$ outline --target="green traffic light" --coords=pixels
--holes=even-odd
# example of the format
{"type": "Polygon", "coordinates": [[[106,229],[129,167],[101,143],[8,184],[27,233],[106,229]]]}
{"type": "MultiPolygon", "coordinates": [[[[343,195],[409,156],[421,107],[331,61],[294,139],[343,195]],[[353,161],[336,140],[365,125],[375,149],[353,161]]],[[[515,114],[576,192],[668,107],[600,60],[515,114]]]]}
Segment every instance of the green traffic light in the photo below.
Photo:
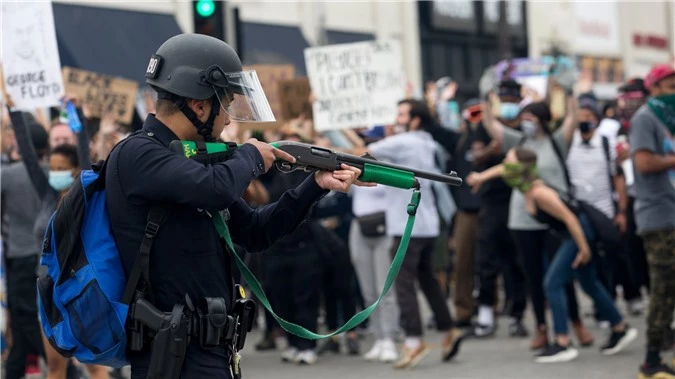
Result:
{"type": "Polygon", "coordinates": [[[213,0],[199,0],[196,4],[195,9],[196,7],[196,11],[200,16],[205,17],[210,17],[215,11],[215,4],[213,0]]]}

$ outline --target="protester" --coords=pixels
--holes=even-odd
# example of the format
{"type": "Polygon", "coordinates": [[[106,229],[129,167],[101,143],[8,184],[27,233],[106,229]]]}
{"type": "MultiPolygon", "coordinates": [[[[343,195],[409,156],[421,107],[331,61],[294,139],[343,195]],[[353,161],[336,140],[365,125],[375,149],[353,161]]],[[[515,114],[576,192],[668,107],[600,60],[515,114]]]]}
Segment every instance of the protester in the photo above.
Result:
{"type": "MultiPolygon", "coordinates": [[[[463,338],[462,332],[454,326],[449,310],[437,281],[433,277],[432,255],[435,240],[439,233],[439,219],[431,186],[421,178],[421,196],[425,199],[418,208],[415,223],[405,259],[395,283],[396,295],[401,313],[401,323],[406,335],[401,358],[394,367],[400,369],[415,367],[430,352],[430,348],[422,339],[423,330],[415,285],[417,282],[433,310],[438,330],[446,332],[442,344],[442,357],[444,361],[450,360],[457,354],[463,338]]],[[[409,167],[430,171],[436,171],[435,156],[436,145],[427,130],[433,123],[428,107],[423,102],[414,100],[402,100],[398,106],[397,124],[405,128],[405,132],[389,137],[368,145],[367,150],[373,157],[409,167]]],[[[387,201],[389,205],[386,214],[387,235],[394,237],[390,255],[394,255],[401,241],[406,222],[407,214],[401,210],[406,209],[409,201],[409,192],[387,186],[387,201]]]]}
{"type": "Polygon", "coordinates": [[[634,204],[637,229],[643,240],[648,262],[651,282],[650,290],[651,296],[647,321],[647,352],[645,360],[640,369],[640,378],[675,378],[675,371],[662,363],[660,354],[665,334],[669,329],[673,319],[673,305],[675,301],[675,257],[672,253],[675,249],[675,189],[672,178],[675,167],[675,150],[673,146],[673,136],[675,132],[675,69],[669,65],[658,65],[653,67],[644,80],[645,87],[649,89],[650,95],[646,103],[639,108],[630,120],[630,135],[631,153],[634,166],[636,199],[634,204]]]}
{"type": "Polygon", "coordinates": [[[571,347],[568,335],[565,285],[572,280],[572,276],[576,274],[584,291],[592,298],[596,306],[611,323],[612,331],[608,342],[601,347],[601,352],[605,355],[613,355],[618,353],[637,337],[637,330],[631,328],[626,324],[614,305],[610,296],[597,278],[595,267],[592,260],[590,243],[595,242],[597,233],[588,216],[583,211],[562,200],[556,190],[548,186],[538,175],[536,154],[531,150],[521,147],[509,150],[503,165],[495,166],[482,174],[484,178],[503,176],[506,183],[524,195],[525,204],[528,214],[553,230],[564,233],[562,242],[546,272],[544,280],[544,287],[553,315],[555,334],[555,342],[536,356],[536,362],[541,363],[567,362],[578,357],[578,351],[571,347]]]}
{"type": "MultiPolygon", "coordinates": [[[[569,190],[565,178],[564,158],[567,153],[573,134],[577,127],[576,116],[576,100],[570,95],[567,102],[567,114],[561,128],[550,134],[551,112],[548,105],[543,102],[530,103],[520,111],[517,103],[502,104],[500,110],[502,117],[520,119],[520,131],[503,125],[493,116],[491,102],[484,103],[484,125],[490,136],[500,144],[504,152],[520,145],[534,150],[538,156],[537,167],[542,179],[562,193],[567,194],[569,190]]],[[[508,227],[511,231],[523,262],[528,280],[529,289],[536,320],[536,332],[530,346],[534,350],[546,347],[549,343],[548,329],[545,314],[545,298],[542,286],[545,266],[557,248],[559,241],[547,232],[547,227],[532,217],[527,213],[523,194],[517,191],[513,191],[510,199],[508,227]]],[[[567,287],[570,317],[579,342],[583,345],[590,345],[593,341],[592,336],[584,326],[580,318],[574,287],[570,283],[567,287]]],[[[486,179],[480,174],[475,179],[481,183],[486,179]]]]}

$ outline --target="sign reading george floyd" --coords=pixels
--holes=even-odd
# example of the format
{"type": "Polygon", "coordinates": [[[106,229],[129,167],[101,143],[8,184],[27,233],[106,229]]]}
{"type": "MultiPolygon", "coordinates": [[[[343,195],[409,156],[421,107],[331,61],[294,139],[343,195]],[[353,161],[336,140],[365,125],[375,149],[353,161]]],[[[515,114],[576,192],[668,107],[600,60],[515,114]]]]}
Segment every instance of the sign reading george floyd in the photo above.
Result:
{"type": "Polygon", "coordinates": [[[0,35],[0,45],[2,49],[4,89],[11,98],[14,104],[14,109],[31,111],[37,108],[56,106],[64,93],[61,75],[60,61],[55,34],[54,21],[51,2],[2,2],[0,12],[4,23],[0,35]]]}
{"type": "Polygon", "coordinates": [[[130,124],[132,120],[138,87],[137,82],[129,80],[88,71],[69,67],[63,67],[63,80],[67,93],[71,93],[75,95],[84,103],[90,105],[93,117],[100,117],[109,112],[113,113],[117,121],[123,124],[130,124]]]}
{"type": "Polygon", "coordinates": [[[308,77],[315,100],[313,107],[314,127],[318,131],[361,127],[394,122],[396,116],[397,102],[404,97],[406,80],[404,75],[400,42],[396,40],[373,41],[309,48],[304,51],[308,77]]]}

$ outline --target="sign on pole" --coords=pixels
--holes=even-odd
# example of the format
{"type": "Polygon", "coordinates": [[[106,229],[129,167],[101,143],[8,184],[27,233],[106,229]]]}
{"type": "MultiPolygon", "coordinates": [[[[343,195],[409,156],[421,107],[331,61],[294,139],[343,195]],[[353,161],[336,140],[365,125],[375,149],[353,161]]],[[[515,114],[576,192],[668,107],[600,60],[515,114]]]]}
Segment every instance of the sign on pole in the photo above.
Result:
{"type": "Polygon", "coordinates": [[[60,62],[56,39],[52,6],[51,2],[3,2],[1,6],[2,28],[2,45],[3,75],[6,93],[11,96],[14,105],[14,109],[30,111],[39,108],[59,105],[60,98],[64,95],[64,88],[62,80],[60,62]]]}
{"type": "Polygon", "coordinates": [[[138,84],[134,81],[69,67],[63,67],[63,78],[67,92],[76,95],[84,104],[88,104],[91,107],[92,117],[103,117],[107,112],[112,112],[118,122],[125,124],[130,124],[132,120],[137,97],[138,84]]]}
{"type": "Polygon", "coordinates": [[[308,77],[311,85],[312,93],[316,100],[313,105],[313,113],[315,130],[320,131],[361,127],[393,122],[396,116],[397,102],[404,97],[406,80],[404,74],[401,47],[397,40],[373,41],[308,48],[304,51],[308,77]]]}

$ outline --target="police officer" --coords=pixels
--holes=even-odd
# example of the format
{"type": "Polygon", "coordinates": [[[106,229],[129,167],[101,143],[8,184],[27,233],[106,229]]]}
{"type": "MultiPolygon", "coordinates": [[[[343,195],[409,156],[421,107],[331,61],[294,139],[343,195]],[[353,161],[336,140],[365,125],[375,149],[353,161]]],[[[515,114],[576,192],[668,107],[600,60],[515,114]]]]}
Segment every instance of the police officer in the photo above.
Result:
{"type": "MultiPolygon", "coordinates": [[[[232,119],[251,122],[272,121],[273,117],[255,72],[242,72],[242,63],[234,50],[223,41],[203,35],[181,34],[168,39],[151,58],[146,73],[147,83],[159,93],[155,115],[150,114],[141,129],[118,145],[109,156],[106,173],[106,193],[112,229],[128,276],[133,266],[144,234],[150,208],[159,204],[172,210],[153,241],[148,272],[153,305],[163,312],[170,312],[175,304],[184,303],[186,293],[193,301],[202,297],[223,298],[230,309],[232,302],[232,283],[229,253],[220,241],[211,216],[214,210],[227,210],[229,217],[228,225],[234,242],[250,251],[261,251],[297,227],[316,201],[330,190],[346,192],[360,174],[358,169],[344,165],[341,170],[330,172],[319,171],[310,176],[296,188],[288,191],[274,204],[252,210],[241,198],[250,181],[269,170],[276,158],[294,162],[293,156],[254,139],[247,140],[228,161],[207,166],[172,152],[168,147],[172,140],[214,141],[232,119]]],[[[228,348],[224,346],[211,350],[202,349],[193,338],[187,350],[181,373],[181,378],[230,377],[228,348]]],[[[146,378],[151,355],[149,343],[141,352],[129,352],[133,378],[146,378]]]]}

